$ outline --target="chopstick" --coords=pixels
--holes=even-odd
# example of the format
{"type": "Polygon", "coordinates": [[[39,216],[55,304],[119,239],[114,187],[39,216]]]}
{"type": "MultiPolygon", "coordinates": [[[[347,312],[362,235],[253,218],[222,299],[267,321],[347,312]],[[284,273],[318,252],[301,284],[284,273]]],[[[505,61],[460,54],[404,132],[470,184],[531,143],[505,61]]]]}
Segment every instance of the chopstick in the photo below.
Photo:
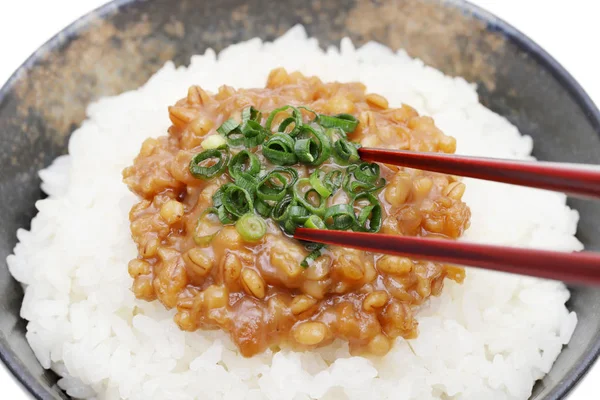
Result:
{"type": "Polygon", "coordinates": [[[296,239],[340,246],[345,246],[367,251],[408,257],[425,260],[450,263],[543,278],[559,280],[571,283],[600,285],[600,253],[586,252],[570,253],[492,245],[487,245],[440,239],[345,231],[298,228],[293,235],[296,239]]]}
{"type": "Polygon", "coordinates": [[[600,198],[600,168],[594,169],[556,163],[529,161],[521,161],[453,155],[441,153],[431,153],[369,148],[359,148],[360,158],[366,161],[376,162],[474,178],[562,192],[575,196],[600,198]]]}

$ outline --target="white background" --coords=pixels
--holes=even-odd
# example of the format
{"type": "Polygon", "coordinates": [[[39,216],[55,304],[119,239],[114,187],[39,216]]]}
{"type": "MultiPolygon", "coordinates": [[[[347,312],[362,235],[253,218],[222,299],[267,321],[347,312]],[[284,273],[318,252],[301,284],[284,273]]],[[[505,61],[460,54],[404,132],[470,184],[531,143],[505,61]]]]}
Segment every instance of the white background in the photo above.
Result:
{"type": "MultiPolygon", "coordinates": [[[[596,102],[600,105],[600,81],[597,77],[600,69],[600,61],[598,41],[600,37],[600,21],[598,17],[600,3],[595,0],[571,0],[567,2],[558,0],[470,0],[474,3],[482,6],[513,25],[529,36],[548,51],[564,65],[583,86],[596,102]]],[[[0,85],[4,82],[21,63],[38,47],[60,30],[81,15],[103,4],[105,0],[0,0],[0,48],[2,56],[0,60],[0,85]]],[[[591,372],[575,390],[568,400],[586,400],[599,398],[600,384],[600,363],[591,372]]],[[[0,399],[23,400],[31,398],[18,385],[2,365],[0,369],[0,399]]]]}

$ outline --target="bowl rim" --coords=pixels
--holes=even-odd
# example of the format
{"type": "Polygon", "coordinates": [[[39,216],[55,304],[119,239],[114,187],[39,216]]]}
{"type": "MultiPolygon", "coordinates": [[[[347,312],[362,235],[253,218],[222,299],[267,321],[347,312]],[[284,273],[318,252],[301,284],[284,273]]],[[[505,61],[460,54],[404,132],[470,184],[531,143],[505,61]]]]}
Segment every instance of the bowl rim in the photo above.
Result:
{"type": "MultiPolygon", "coordinates": [[[[583,88],[567,70],[551,55],[526,35],[502,19],[482,8],[465,0],[438,0],[439,6],[455,8],[485,23],[488,30],[497,32],[534,59],[553,76],[570,95],[584,113],[585,117],[600,136],[600,111],[583,88]]],[[[92,19],[99,17],[104,17],[125,7],[145,0],[113,0],[83,15],[58,32],[37,49],[17,68],[0,89],[0,104],[2,103],[19,78],[40,61],[45,55],[58,49],[81,31],[87,27],[92,19]]],[[[38,400],[48,399],[48,395],[53,396],[25,367],[15,353],[8,345],[4,337],[0,334],[0,359],[11,373],[26,390],[38,400]]],[[[600,340],[597,340],[581,362],[572,369],[569,374],[554,387],[543,400],[557,400],[565,398],[581,380],[600,356],[600,340]]]]}

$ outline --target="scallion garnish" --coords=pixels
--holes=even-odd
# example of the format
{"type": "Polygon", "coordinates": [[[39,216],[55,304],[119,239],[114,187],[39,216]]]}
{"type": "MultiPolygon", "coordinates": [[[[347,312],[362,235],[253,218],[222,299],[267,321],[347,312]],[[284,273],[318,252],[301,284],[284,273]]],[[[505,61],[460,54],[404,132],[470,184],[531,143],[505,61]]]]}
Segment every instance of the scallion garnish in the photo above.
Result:
{"type": "Polygon", "coordinates": [[[359,145],[351,142],[344,138],[339,138],[334,144],[334,150],[335,154],[340,161],[345,164],[352,163],[359,161],[360,159],[357,148],[359,145]]]}
{"type": "Polygon", "coordinates": [[[189,171],[195,178],[207,180],[215,177],[221,174],[224,170],[229,158],[229,152],[227,146],[221,146],[215,149],[209,149],[195,155],[190,162],[189,167],[189,171]]]}
{"type": "MultiPolygon", "coordinates": [[[[383,209],[374,193],[385,185],[385,179],[380,176],[380,166],[374,163],[360,163],[358,151],[359,145],[348,140],[348,133],[354,132],[358,124],[357,118],[348,114],[324,115],[302,106],[286,105],[270,112],[263,127],[261,112],[250,105],[241,112],[241,122],[231,119],[226,120],[217,130],[227,145],[205,150],[195,156],[190,163],[190,171],[195,178],[210,179],[227,169],[232,182],[222,185],[213,195],[213,206],[200,216],[194,238],[200,246],[208,245],[213,236],[222,226],[235,223],[236,228],[245,241],[256,242],[266,234],[267,226],[263,218],[271,218],[288,234],[293,234],[298,227],[376,232],[382,227],[383,209]],[[350,199],[350,204],[328,205],[329,200],[342,187],[350,199]],[[293,165],[298,163],[313,167],[308,178],[298,179],[298,173],[293,165]],[[251,149],[261,145],[262,154],[273,166],[262,172],[260,152],[251,149]],[[305,123],[301,109],[313,114],[315,118],[305,123]],[[245,146],[232,156],[229,148],[245,146]],[[336,164],[327,163],[331,156],[336,164]],[[319,167],[327,162],[325,170],[319,167]],[[345,165],[339,169],[335,164],[345,165]]],[[[309,242],[306,246],[309,253],[301,263],[303,267],[308,267],[321,255],[324,245],[309,242]]],[[[219,140],[206,141],[207,148],[218,145],[219,140]]]]}
{"type": "Polygon", "coordinates": [[[230,118],[221,125],[217,130],[218,133],[222,135],[226,136],[231,132],[238,128],[239,124],[235,119],[231,118],[230,118]]]}
{"type": "Polygon", "coordinates": [[[294,150],[297,157],[300,161],[310,165],[318,166],[328,159],[331,153],[331,143],[329,138],[320,128],[316,128],[309,126],[304,126],[295,143],[294,150]]]}
{"type": "Polygon", "coordinates": [[[316,169],[311,175],[309,179],[311,185],[321,196],[325,198],[329,197],[332,193],[331,187],[328,187],[327,183],[324,181],[324,177],[320,177],[322,173],[326,176],[320,169],[316,169]]]}
{"type": "Polygon", "coordinates": [[[291,219],[294,224],[301,226],[305,223],[311,214],[309,212],[306,208],[300,205],[290,205],[289,211],[288,218],[291,219]]]}
{"type": "Polygon", "coordinates": [[[256,188],[257,197],[261,200],[266,201],[279,201],[284,197],[290,188],[294,185],[298,178],[297,172],[293,168],[281,167],[273,170],[266,174],[259,182],[256,188]],[[286,177],[287,174],[290,178],[286,177]]]}
{"type": "Polygon", "coordinates": [[[276,165],[291,165],[296,163],[298,159],[294,151],[295,143],[293,138],[287,134],[283,133],[277,133],[269,138],[263,145],[262,150],[265,157],[272,163],[276,165]]]}
{"type": "Polygon", "coordinates": [[[357,180],[367,183],[371,184],[375,184],[378,179],[380,175],[380,168],[378,164],[374,163],[360,163],[353,171],[354,175],[357,180]]]}
{"type": "Polygon", "coordinates": [[[312,186],[308,178],[302,178],[304,179],[299,179],[293,187],[293,197],[294,201],[302,205],[310,212],[319,216],[324,214],[326,206],[326,198],[320,195],[312,186]]]}
{"type": "Polygon", "coordinates": [[[358,120],[353,115],[347,114],[340,114],[333,116],[329,116],[321,114],[318,120],[321,125],[326,128],[339,128],[348,133],[353,132],[356,128],[358,124],[358,120]]]}
{"type": "Polygon", "coordinates": [[[325,224],[322,219],[318,216],[313,214],[314,215],[310,215],[304,223],[304,227],[312,229],[327,229],[325,224]]]}
{"type": "Polygon", "coordinates": [[[235,224],[236,229],[245,241],[251,242],[255,242],[261,239],[266,233],[267,227],[265,221],[261,217],[256,215],[252,213],[247,213],[242,216],[235,224]]]}
{"type": "Polygon", "coordinates": [[[358,209],[357,222],[355,230],[369,232],[378,232],[382,224],[382,208],[378,199],[372,194],[367,192],[358,194],[353,200],[353,205],[355,209],[358,209]]]}
{"type": "Polygon", "coordinates": [[[230,185],[224,192],[222,201],[223,205],[228,212],[237,217],[240,217],[245,214],[252,211],[254,208],[254,203],[252,195],[245,189],[235,184],[230,185]]]}
{"type": "Polygon", "coordinates": [[[248,174],[252,176],[256,176],[260,171],[260,162],[257,156],[247,150],[242,150],[234,156],[231,159],[228,166],[228,170],[231,177],[236,181],[240,175],[244,173],[248,174]]]}
{"type": "Polygon", "coordinates": [[[254,205],[255,207],[255,211],[260,215],[265,218],[267,218],[271,216],[271,212],[273,208],[274,204],[269,204],[269,202],[261,200],[262,199],[258,198],[255,201],[254,205]]]}
{"type": "Polygon", "coordinates": [[[293,106],[289,105],[274,110],[271,112],[265,124],[265,128],[270,132],[272,132],[272,125],[273,121],[277,115],[281,113],[286,111],[291,110],[291,115],[283,120],[278,127],[276,131],[282,133],[286,133],[293,137],[299,133],[301,128],[303,124],[302,118],[302,114],[299,109],[293,106]]]}
{"type": "Polygon", "coordinates": [[[272,209],[271,216],[275,221],[280,222],[284,222],[287,218],[289,214],[289,209],[292,204],[293,200],[293,196],[287,195],[275,205],[276,206],[272,209]]]}
{"type": "Polygon", "coordinates": [[[328,229],[339,230],[346,230],[350,229],[355,226],[356,220],[354,210],[352,206],[348,204],[338,204],[330,207],[325,210],[324,219],[325,224],[328,229]]]}
{"type": "Polygon", "coordinates": [[[315,260],[321,256],[321,248],[316,249],[314,250],[305,257],[301,263],[302,268],[308,268],[315,260]]]}
{"type": "Polygon", "coordinates": [[[342,186],[343,180],[343,172],[340,170],[332,170],[325,175],[324,182],[325,184],[333,194],[334,193],[342,186]]]}

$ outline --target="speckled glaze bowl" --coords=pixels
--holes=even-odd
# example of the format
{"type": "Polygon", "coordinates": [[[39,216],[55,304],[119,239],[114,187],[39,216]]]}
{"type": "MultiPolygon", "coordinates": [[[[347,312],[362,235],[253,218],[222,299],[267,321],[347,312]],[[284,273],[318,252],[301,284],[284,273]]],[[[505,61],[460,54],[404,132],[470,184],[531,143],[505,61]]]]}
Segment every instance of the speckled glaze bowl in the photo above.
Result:
{"type": "MultiPolygon", "coordinates": [[[[38,50],[19,68],[0,92],[0,293],[0,357],[19,380],[38,399],[67,399],[56,385],[56,376],[39,365],[25,339],[26,324],[18,315],[24,291],[8,274],[5,259],[16,243],[16,229],[27,226],[35,213],[34,202],[42,196],[37,171],[65,152],[69,134],[84,120],[86,104],[95,99],[138,87],[168,60],[185,65],[191,56],[210,47],[219,50],[232,43],[257,36],[271,40],[299,22],[324,45],[337,44],[344,35],[360,44],[370,40],[379,41],[395,49],[403,47],[410,54],[451,75],[459,75],[477,84],[482,103],[505,116],[523,132],[535,138],[535,156],[543,160],[600,164],[600,114],[585,92],[561,66],[533,42],[510,26],[486,12],[462,1],[408,0],[291,0],[275,2],[264,0],[117,0],[85,16],[61,32],[38,50]]],[[[569,307],[578,313],[579,323],[571,342],[563,351],[549,374],[535,386],[532,400],[564,398],[595,361],[600,351],[600,289],[573,287],[569,307]]],[[[572,200],[570,204],[582,213],[577,237],[590,249],[600,249],[600,203],[572,200]]]]}

